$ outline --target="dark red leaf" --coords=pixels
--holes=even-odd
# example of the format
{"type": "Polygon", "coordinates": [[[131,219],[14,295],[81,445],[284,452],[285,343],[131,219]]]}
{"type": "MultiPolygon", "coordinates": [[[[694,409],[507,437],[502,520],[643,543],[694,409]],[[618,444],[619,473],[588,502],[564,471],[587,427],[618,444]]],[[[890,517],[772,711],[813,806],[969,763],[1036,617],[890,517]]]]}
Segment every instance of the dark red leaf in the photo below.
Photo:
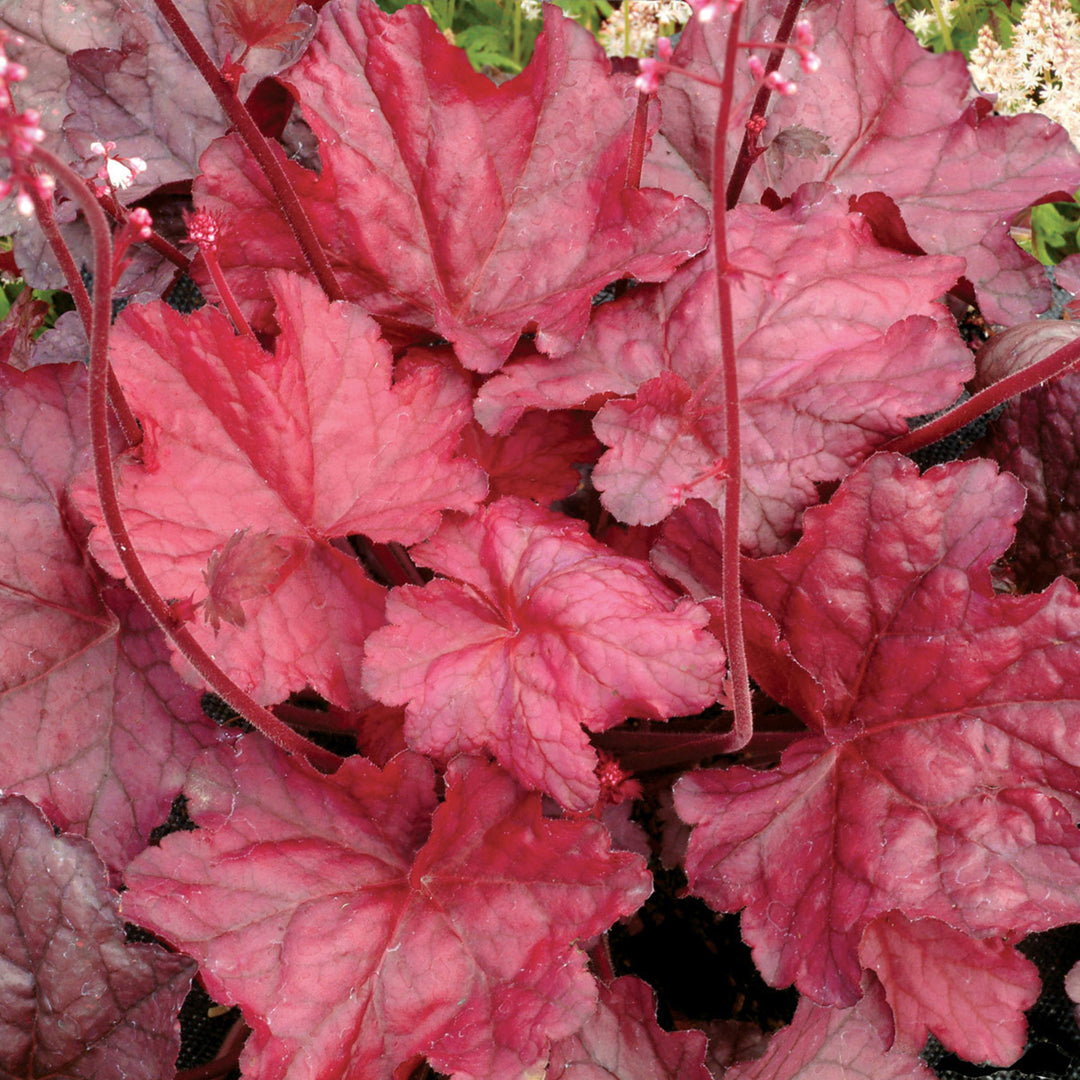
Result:
{"type": "Polygon", "coordinates": [[[0,798],[0,964],[5,972],[0,982],[0,1072],[6,1077],[83,1080],[124,1077],[130,1080],[156,1080],[172,1074],[180,1043],[177,1013],[190,985],[194,965],[187,958],[170,954],[155,944],[127,944],[118,911],[118,896],[107,887],[107,872],[90,843],[80,838],[56,835],[39,810],[20,795],[0,798]]]}

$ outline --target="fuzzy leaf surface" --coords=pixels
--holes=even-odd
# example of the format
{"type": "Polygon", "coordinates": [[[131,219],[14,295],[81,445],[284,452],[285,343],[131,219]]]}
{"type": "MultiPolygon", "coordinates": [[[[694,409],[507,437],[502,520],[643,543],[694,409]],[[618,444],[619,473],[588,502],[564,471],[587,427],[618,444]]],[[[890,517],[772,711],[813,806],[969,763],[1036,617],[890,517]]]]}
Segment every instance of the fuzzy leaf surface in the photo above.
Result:
{"type": "Polygon", "coordinates": [[[439,1070],[463,1079],[513,1080],[546,1056],[548,1041],[566,1037],[583,1024],[596,1007],[597,989],[574,942],[598,933],[639,906],[651,889],[641,857],[611,851],[608,832],[599,823],[544,820],[538,795],[524,793],[502,770],[475,759],[458,758],[447,772],[445,801],[437,802],[431,765],[409,752],[395,757],[383,771],[355,756],[332,777],[324,777],[262,741],[245,740],[233,759],[207,755],[187,785],[190,812],[200,831],[170,836],[130,866],[123,911],[197,958],[208,989],[218,1000],[239,1003],[253,1031],[242,1060],[243,1075],[259,1080],[339,1078],[342,1059],[350,1063],[350,1076],[390,1080],[400,1062],[422,1053],[439,1070]]]}
{"type": "Polygon", "coordinates": [[[617,979],[609,986],[601,986],[596,1011],[579,1032],[553,1045],[545,1080],[710,1080],[710,1073],[705,1064],[706,1036],[698,1031],[666,1032],[657,1023],[654,995],[648,984],[632,976],[617,979]]]}
{"type": "Polygon", "coordinates": [[[118,896],[108,888],[107,872],[91,845],[81,837],[56,836],[40,810],[20,795],[0,798],[0,1030],[0,1075],[24,1080],[60,1076],[74,1080],[100,1080],[104,1077],[156,1080],[172,1073],[180,1043],[177,1013],[190,985],[194,964],[153,944],[128,944],[118,912],[118,896]]]}
{"type": "MultiPolygon", "coordinates": [[[[533,59],[520,76],[499,88],[471,68],[464,51],[450,47],[424,9],[411,5],[388,17],[372,3],[327,5],[312,45],[286,78],[318,140],[322,172],[318,178],[294,166],[288,170],[347,294],[386,323],[448,338],[467,368],[491,372],[503,362],[526,327],[535,327],[543,351],[564,350],[576,343],[588,322],[590,297],[604,284],[624,276],[660,281],[706,243],[706,216],[698,205],[663,192],[624,186],[637,94],[630,77],[610,77],[608,63],[592,36],[550,5],[533,59]]],[[[299,250],[281,219],[261,173],[234,139],[221,141],[203,158],[197,198],[201,206],[223,212],[232,234],[221,261],[238,296],[252,304],[254,321],[261,325],[266,315],[265,269],[277,266],[304,269],[299,250]]]]}
{"type": "Polygon", "coordinates": [[[857,1005],[847,1008],[823,1007],[803,998],[790,1025],[774,1035],[764,1056],[757,1060],[734,1066],[724,1074],[725,1080],[934,1080],[934,1074],[914,1052],[891,1043],[891,1017],[880,986],[871,985],[857,1005]]]}
{"type": "Polygon", "coordinates": [[[582,728],[601,732],[631,716],[661,718],[698,711],[716,699],[723,671],[723,650],[706,629],[707,611],[668,589],[645,563],[615,554],[588,535],[584,525],[519,499],[504,498],[467,520],[448,521],[432,539],[412,550],[415,559],[444,577],[422,587],[404,586],[390,593],[387,610],[388,624],[369,637],[364,685],[370,694],[389,705],[406,705],[406,739],[413,748],[445,760],[460,752],[489,751],[524,784],[550,794],[570,809],[587,809],[600,791],[593,771],[598,761],[582,728]]]}
{"type": "MultiPolygon", "coordinates": [[[[850,0],[817,6],[810,14],[822,67],[813,76],[801,75],[795,54],[787,55],[779,71],[802,84],[802,93],[772,98],[762,144],[775,148],[778,139],[817,135],[830,152],[767,154],[751,168],[741,201],[756,203],[767,187],[787,198],[806,182],[826,181],[852,197],[881,190],[899,206],[910,235],[927,253],[961,255],[984,317],[1007,326],[1047,309],[1052,298],[1040,265],[1015,245],[1008,232],[1013,219],[1031,204],[1059,191],[1069,198],[1080,182],[1080,156],[1063,128],[1036,114],[992,117],[990,100],[974,95],[963,55],[953,52],[937,56],[922,48],[890,6],[873,0],[850,0]]],[[[684,80],[670,80],[661,88],[662,134],[697,185],[709,176],[719,91],[697,84],[687,91],[684,80]]],[[[698,31],[681,42],[672,62],[716,80],[722,50],[698,31]]],[[[754,40],[773,39],[778,19],[770,12],[745,31],[754,40]]],[[[739,128],[728,147],[733,161],[743,134],[739,128]]],[[[646,169],[645,182],[657,182],[646,169]]],[[[661,163],[670,171],[671,157],[661,163]]]]}
{"type": "MultiPolygon", "coordinates": [[[[817,501],[816,483],[842,477],[877,444],[907,428],[904,418],[951,404],[972,372],[970,355],[936,298],[953,284],[963,268],[958,259],[905,256],[878,246],[861,215],[848,212],[845,200],[824,189],[804,189],[799,199],[780,212],[741,206],[728,215],[730,258],[739,273],[733,289],[734,329],[740,385],[744,480],[741,541],[748,553],[769,554],[785,549],[805,507],[817,501]]],[[[725,484],[722,460],[726,442],[714,271],[704,255],[679,270],[665,285],[632,290],[625,298],[599,307],[581,345],[569,356],[510,364],[485,386],[477,399],[477,416],[488,430],[501,430],[527,407],[575,407],[600,393],[625,395],[601,408],[593,427],[609,448],[592,474],[607,509],[629,524],[654,524],[695,496],[722,508],[725,484]]]]}
{"type": "Polygon", "coordinates": [[[1028,1026],[1024,1012],[1036,1003],[1041,986],[1037,967],[1001,939],[975,940],[933,919],[911,921],[898,912],[890,912],[876,918],[866,929],[860,948],[861,961],[879,977],[896,1020],[897,1039],[914,1052],[922,1050],[931,1031],[946,1048],[969,1060],[1007,1066],[1017,1061],[1026,1047],[1028,1026]]]}
{"type": "Polygon", "coordinates": [[[743,909],[742,932],[768,982],[791,983],[822,1004],[852,1004],[860,991],[859,939],[873,917],[895,908],[911,919],[932,917],[975,937],[1016,936],[1077,920],[1080,841],[1072,822],[1080,803],[1080,596],[1064,578],[1038,596],[995,596],[988,567],[1008,545],[1023,503],[1019,484],[984,461],[938,467],[920,478],[910,461],[879,454],[848,479],[828,505],[808,513],[804,537],[790,553],[745,564],[746,593],[774,619],[785,647],[751,672],[767,692],[797,713],[813,734],[788,747],[775,770],[703,770],[680,781],[675,796],[679,815],[695,827],[686,860],[691,889],[718,910],[743,909]]]}
{"type": "Polygon", "coordinates": [[[69,481],[89,463],[84,366],[42,366],[25,373],[0,366],[0,736],[5,748],[0,758],[0,789],[32,797],[59,827],[88,835],[113,871],[119,869],[144,846],[148,832],[164,818],[195,753],[221,737],[199,712],[197,697],[171,670],[163,637],[130,592],[103,582],[82,549],[85,526],[71,509],[66,492],[69,481]]]}
{"type": "MultiPolygon", "coordinates": [[[[487,484],[475,463],[453,457],[460,431],[468,419],[467,387],[438,365],[413,366],[407,378],[392,383],[392,358],[374,323],[351,304],[330,304],[313,283],[292,274],[273,278],[283,330],[271,355],[249,338],[236,338],[226,317],[209,308],[183,318],[160,303],[127,310],[114,331],[113,360],[145,433],[139,461],[130,455],[119,470],[119,496],[135,549],[163,596],[212,602],[205,619],[217,619],[219,598],[212,591],[226,556],[233,582],[248,577],[246,598],[237,599],[241,613],[213,632],[199,615],[191,628],[227,671],[269,704],[309,684],[335,703],[360,707],[368,703],[358,685],[363,639],[382,618],[383,590],[367,578],[356,561],[330,544],[334,538],[360,532],[378,541],[415,542],[434,530],[443,508],[470,510],[482,497],[487,484]],[[244,534],[247,565],[236,563],[237,535],[244,534]]],[[[94,554],[113,574],[122,572],[108,537],[100,526],[90,538],[94,554]]]]}

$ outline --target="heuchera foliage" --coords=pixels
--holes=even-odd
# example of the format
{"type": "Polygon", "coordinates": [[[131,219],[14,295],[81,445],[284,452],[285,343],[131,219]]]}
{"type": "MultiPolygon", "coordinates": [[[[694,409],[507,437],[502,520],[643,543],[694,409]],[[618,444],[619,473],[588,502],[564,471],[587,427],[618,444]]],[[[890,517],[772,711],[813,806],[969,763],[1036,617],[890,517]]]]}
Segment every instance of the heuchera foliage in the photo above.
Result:
{"type": "Polygon", "coordinates": [[[440,1073],[464,1080],[922,1079],[927,1035],[968,1060],[1008,1066],[1022,1055],[1040,976],[1016,946],[1029,933],[1080,921],[1080,617],[1077,489],[1080,341],[1069,325],[1033,322],[1050,298],[1038,268],[1008,237],[1014,217],[1080,186],[1080,153],[1041,117],[999,118],[971,88],[960,56],[927,54],[882,0],[701,2],[673,54],[615,71],[587,32],[549,6],[531,65],[503,86],[475,71],[417,5],[389,17],[368,0],[189,3],[182,18],[169,0],[28,1],[3,8],[10,62],[0,72],[0,148],[9,163],[14,263],[34,286],[70,288],[79,308],[34,342],[35,310],[14,304],[1,334],[0,437],[0,1078],[169,1076],[178,1050],[178,1008],[192,971],[219,1003],[238,1006],[239,1068],[252,1080],[402,1080],[440,1073]],[[741,932],[765,981],[801,994],[792,1023],[767,1039],[710,1015],[672,1016],[663,988],[614,972],[607,932],[620,920],[642,920],[661,853],[715,912],[741,912],[741,932]],[[976,452],[922,473],[906,453],[1013,397],[976,452]],[[165,304],[175,266],[190,270],[210,304],[186,315],[165,304]],[[967,311],[999,333],[979,354],[957,323],[967,311]],[[207,689],[258,730],[213,725],[207,689]],[[117,909],[172,948],[125,943],[117,909]],[[191,827],[150,840],[182,794],[191,827]],[[968,389],[975,396],[917,434],[908,419],[948,408],[968,389]],[[759,84],[748,52],[778,73],[759,84]],[[133,301],[112,322],[113,291],[133,301]]]}

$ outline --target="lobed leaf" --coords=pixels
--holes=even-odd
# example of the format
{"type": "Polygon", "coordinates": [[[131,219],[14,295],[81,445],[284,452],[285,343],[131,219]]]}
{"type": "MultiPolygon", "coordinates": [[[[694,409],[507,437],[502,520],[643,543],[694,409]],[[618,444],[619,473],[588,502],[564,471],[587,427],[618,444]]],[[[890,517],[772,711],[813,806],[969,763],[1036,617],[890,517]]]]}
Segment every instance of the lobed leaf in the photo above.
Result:
{"type": "Polygon", "coordinates": [[[505,497],[466,520],[448,521],[434,537],[413,551],[414,559],[449,579],[395,589],[388,598],[387,625],[370,636],[366,649],[365,689],[385,704],[406,706],[406,739],[411,747],[445,761],[457,753],[491,752],[522,784],[549,793],[569,809],[587,809],[598,799],[597,759],[582,728],[602,732],[630,716],[661,718],[698,711],[717,699],[723,670],[723,649],[704,628],[708,618],[704,609],[670,591],[643,562],[614,554],[589,536],[584,525],[517,499],[505,497]]]}
{"type": "Polygon", "coordinates": [[[651,890],[642,858],[610,851],[607,831],[598,823],[545,820],[538,795],[524,793],[502,770],[474,759],[457,758],[447,771],[445,800],[437,803],[431,766],[415,754],[398,754],[382,772],[363,758],[350,758],[333,777],[324,777],[262,741],[245,740],[232,760],[220,754],[206,756],[191,775],[186,794],[198,832],[171,835],[128,867],[124,912],[198,958],[207,987],[218,1000],[239,1003],[252,1030],[240,1068],[255,1080],[330,1080],[348,1060],[350,1075],[389,1080],[400,1063],[424,1054],[435,1068],[465,1080],[515,1080],[546,1058],[549,1042],[571,1035],[596,1008],[597,990],[576,945],[637,908],[651,890]]]}
{"type": "MultiPolygon", "coordinates": [[[[334,3],[325,6],[313,44],[286,79],[319,141],[320,176],[287,168],[349,298],[412,339],[437,333],[451,341],[465,366],[477,371],[493,371],[507,358],[524,329],[535,329],[544,352],[571,348],[587,326],[591,295],[620,276],[660,281],[706,243],[706,216],[698,205],[657,190],[628,188],[625,181],[637,95],[630,77],[611,77],[607,60],[590,34],[549,5],[533,58],[521,76],[499,87],[473,70],[464,52],[449,45],[422,7],[411,5],[388,17],[372,3],[334,3]]],[[[269,298],[263,276],[269,267],[306,268],[260,171],[234,138],[217,143],[204,157],[195,196],[201,207],[222,213],[232,233],[220,259],[234,291],[250,307],[255,324],[266,325],[269,298]]]]}
{"type": "Polygon", "coordinates": [[[1018,484],[983,461],[938,467],[923,476],[895,454],[873,457],[841,487],[829,505],[808,513],[804,537],[790,553],[745,564],[746,592],[774,618],[785,649],[771,648],[760,623],[746,623],[771,663],[751,668],[760,685],[804,720],[812,734],[790,746],[774,771],[738,767],[694,773],[676,786],[676,808],[694,828],[686,862],[691,889],[719,910],[743,909],[742,930],[766,979],[779,986],[792,982],[820,1004],[850,1005],[859,997],[861,935],[874,917],[895,909],[910,919],[934,918],[974,938],[1017,937],[1079,918],[1080,840],[1072,821],[1080,806],[1080,704],[1073,691],[1080,673],[1080,596],[1064,579],[1037,596],[997,597],[991,588],[989,564],[1007,547],[1023,501],[1018,484]]]}
{"type": "MultiPolygon", "coordinates": [[[[362,641],[382,619],[383,592],[333,540],[357,532],[381,541],[418,541],[434,529],[444,508],[472,509],[487,487],[478,467],[454,455],[460,432],[469,415],[465,383],[437,364],[414,365],[405,378],[393,382],[392,357],[372,321],[351,304],[328,302],[314,284],[292,275],[272,277],[282,329],[271,355],[248,337],[237,338],[225,316],[208,309],[183,318],[160,303],[126,310],[114,331],[112,357],[133,409],[144,425],[144,443],[120,464],[119,497],[135,548],[162,595],[209,604],[207,621],[217,620],[219,597],[211,595],[227,555],[232,576],[252,571],[258,555],[249,537],[240,566],[236,563],[237,538],[256,523],[273,567],[238,602],[242,615],[212,631],[197,620],[191,629],[223,667],[267,704],[309,685],[337,704],[360,707],[370,703],[359,687],[362,641]]],[[[90,536],[91,551],[112,573],[122,573],[110,540],[100,524],[90,536]]],[[[81,497],[93,521],[101,521],[84,487],[81,497]]]]}

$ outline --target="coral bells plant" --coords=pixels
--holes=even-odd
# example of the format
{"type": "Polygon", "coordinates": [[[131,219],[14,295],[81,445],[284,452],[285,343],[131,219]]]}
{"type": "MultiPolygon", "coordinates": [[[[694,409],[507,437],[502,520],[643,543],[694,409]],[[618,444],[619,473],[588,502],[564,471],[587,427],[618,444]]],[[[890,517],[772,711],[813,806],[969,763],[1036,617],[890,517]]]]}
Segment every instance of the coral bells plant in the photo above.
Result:
{"type": "Polygon", "coordinates": [[[193,978],[234,1017],[219,1057],[175,1074],[281,1080],[458,1080],[925,1078],[928,1035],[965,1060],[1006,1066],[1021,1058],[1041,976],[1018,947],[1027,934],[1080,922],[1080,603],[1076,581],[1080,337],[1071,323],[1036,321],[1052,299],[1039,265],[1009,239],[1015,218],[1080,186],[1080,157],[1063,130],[1039,115],[995,116],[957,54],[933,56],[880,0],[697,3],[677,45],[664,37],[635,70],[614,66],[588,31],[548,5],[531,63],[497,87],[414,5],[388,16],[368,0],[321,4],[94,0],[55,33],[40,32],[53,7],[31,0],[4,9],[0,136],[13,268],[35,289],[67,288],[77,308],[33,339],[28,305],[13,305],[0,334],[0,913],[0,1076],[160,1079],[177,1069],[180,1007],[193,978]],[[645,982],[628,943],[655,930],[657,905],[735,914],[761,979],[798,997],[793,1014],[725,1014],[687,993],[706,949],[670,957],[682,988],[645,982]],[[1004,412],[977,448],[923,472],[910,457],[999,405],[1004,412]],[[185,270],[208,303],[177,302],[185,270]]]}

